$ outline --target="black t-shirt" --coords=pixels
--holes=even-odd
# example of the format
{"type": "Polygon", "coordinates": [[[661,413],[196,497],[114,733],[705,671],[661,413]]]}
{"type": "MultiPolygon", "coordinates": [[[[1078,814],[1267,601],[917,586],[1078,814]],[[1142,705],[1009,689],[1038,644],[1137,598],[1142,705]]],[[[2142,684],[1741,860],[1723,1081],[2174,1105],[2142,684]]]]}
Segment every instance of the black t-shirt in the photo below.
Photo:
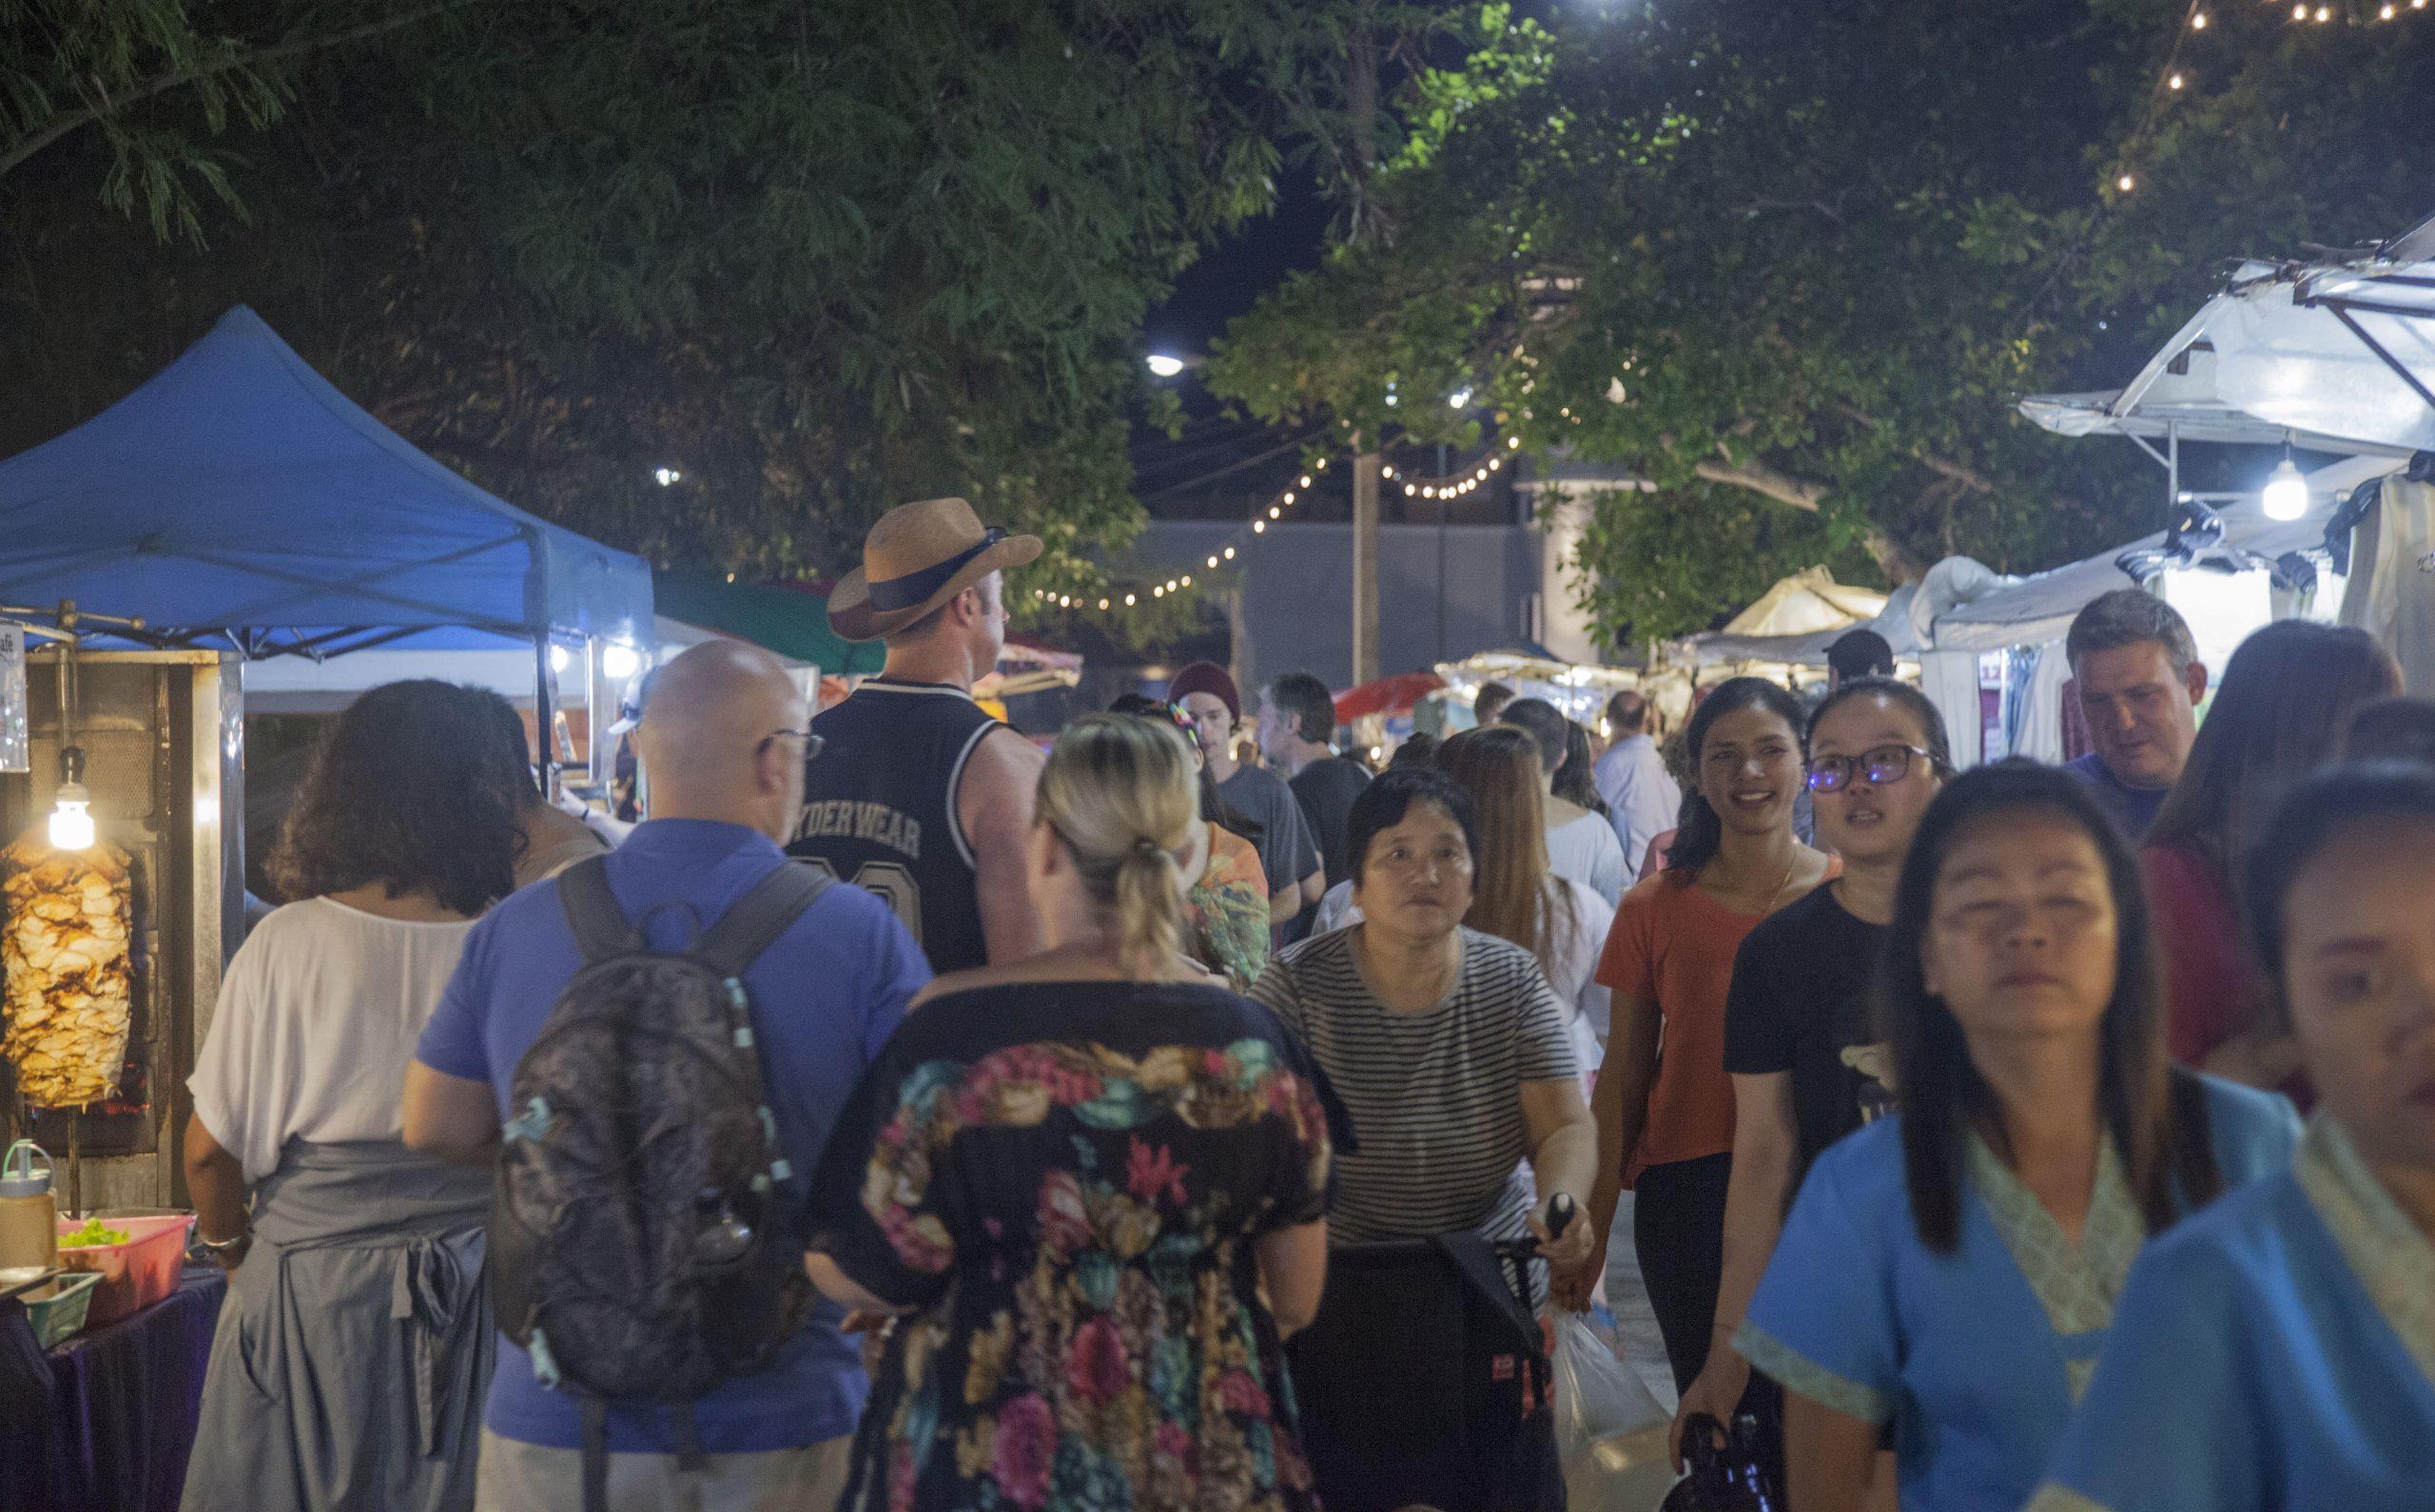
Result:
{"type": "Polygon", "coordinates": [[[1290,786],[1299,804],[1320,854],[1328,886],[1350,879],[1348,848],[1350,808],[1371,781],[1370,773],[1358,764],[1342,756],[1331,756],[1312,763],[1290,780],[1290,786]]]}
{"type": "Polygon", "coordinates": [[[1729,988],[1724,1029],[1724,1068],[1732,1075],[1790,1073],[1797,1140],[1796,1187],[1813,1160],[1827,1146],[1892,1108],[1891,1051],[1875,1037],[1870,1020],[1868,990],[1885,928],[1854,918],[1835,900],[1830,883],[1755,925],[1738,951],[1729,988]]]}
{"type": "MultiPolygon", "coordinates": [[[[1349,819],[1352,804],[1372,779],[1366,769],[1348,758],[1333,756],[1315,761],[1288,782],[1318,850],[1328,887],[1350,879],[1349,819]]],[[[1288,942],[1307,938],[1316,918],[1316,903],[1307,904],[1285,929],[1288,942]]]]}

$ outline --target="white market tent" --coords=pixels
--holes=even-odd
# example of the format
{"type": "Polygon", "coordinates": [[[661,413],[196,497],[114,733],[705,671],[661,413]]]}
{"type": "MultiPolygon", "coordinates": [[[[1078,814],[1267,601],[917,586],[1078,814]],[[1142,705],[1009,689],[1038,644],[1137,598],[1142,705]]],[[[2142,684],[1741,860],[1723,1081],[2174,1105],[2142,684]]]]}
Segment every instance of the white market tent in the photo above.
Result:
{"type": "Polygon", "coordinates": [[[2115,392],[2035,396],[2019,405],[2025,417],[2062,436],[2128,436],[2168,464],[2177,442],[2289,443],[2309,451],[2402,457],[2435,447],[2435,216],[2407,232],[2353,257],[2312,263],[2249,262],[2239,265],[2225,290],[2200,310],[2127,386],[2115,392]],[[2166,455],[2147,444],[2154,438],[2168,442],[2166,455]]]}
{"type": "MultiPolygon", "coordinates": [[[[2186,610],[2213,665],[2256,622],[2304,607],[2262,567],[2295,552],[2319,554],[2333,510],[2362,483],[2400,471],[2413,455],[2435,450],[2435,217],[2399,237],[2353,255],[2312,263],[2249,262],[2121,390],[2031,397],[2019,406],[2031,421],[2065,436],[2107,435],[2130,438],[2166,470],[2168,503],[2192,498],[2180,488],[2180,443],[2288,445],[2342,458],[2308,475],[2310,510],[2292,522],[2267,520],[2254,495],[2199,495],[2221,525],[2221,539],[2191,549],[2160,531],[2114,551],[2021,579],[2003,578],[1964,558],[1940,563],[1914,591],[1899,591],[1873,624],[1901,657],[1919,657],[1924,685],[1946,709],[1959,754],[1977,752],[1978,655],[2014,650],[2030,652],[2031,677],[2011,748],[2050,757],[2059,749],[2060,642],[2077,610],[2101,592],[2145,581],[2186,610]]],[[[1840,630],[1799,635],[1706,634],[1668,649],[1700,669],[1819,666],[1840,630]]],[[[2307,609],[2325,615],[2335,596],[2327,583],[2307,609]]]]}

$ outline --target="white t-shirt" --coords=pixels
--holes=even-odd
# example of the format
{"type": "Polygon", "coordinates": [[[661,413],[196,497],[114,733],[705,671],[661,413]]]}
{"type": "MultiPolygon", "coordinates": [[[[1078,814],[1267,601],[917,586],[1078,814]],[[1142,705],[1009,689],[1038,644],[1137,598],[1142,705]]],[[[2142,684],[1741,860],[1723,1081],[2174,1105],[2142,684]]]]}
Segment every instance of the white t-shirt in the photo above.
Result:
{"type": "MultiPolygon", "coordinates": [[[[1545,971],[1560,1003],[1567,1009],[1573,1046],[1585,1078],[1600,1066],[1610,1025],[1612,993],[1595,980],[1595,971],[1617,911],[1590,888],[1568,877],[1556,877],[1571,898],[1570,928],[1556,940],[1545,971]]],[[[1362,913],[1353,900],[1354,884],[1350,880],[1331,887],[1319,903],[1312,936],[1330,933],[1361,921],[1362,913]]]]}
{"type": "Polygon", "coordinates": [[[1594,812],[1587,812],[1572,821],[1549,828],[1546,838],[1549,868],[1555,875],[1582,883],[1604,900],[1610,915],[1631,879],[1630,867],[1609,820],[1594,812]]]}
{"type": "Polygon", "coordinates": [[[257,1183],[274,1173],[288,1138],[322,1143],[399,1139],[403,1072],[455,967],[474,921],[422,922],[382,919],[322,897],[279,908],[257,925],[227,967],[209,1031],[189,1081],[196,1114],[217,1141],[241,1160],[247,1182],[257,1183]]]}

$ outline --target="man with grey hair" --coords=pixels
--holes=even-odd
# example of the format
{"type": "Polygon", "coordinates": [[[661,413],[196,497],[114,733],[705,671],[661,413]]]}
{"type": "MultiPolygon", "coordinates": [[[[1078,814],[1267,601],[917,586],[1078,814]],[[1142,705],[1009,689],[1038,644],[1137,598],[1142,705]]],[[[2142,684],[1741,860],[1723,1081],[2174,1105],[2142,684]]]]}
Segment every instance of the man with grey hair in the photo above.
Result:
{"type": "Polygon", "coordinates": [[[2210,681],[2187,622],[2169,603],[2139,588],[2124,588],[2099,595],[2078,611],[2067,633],[2065,648],[2094,749],[2067,765],[2133,842],[2145,835],[2167,793],[2180,777],[2196,734],[2196,706],[2205,696],[2210,681]]]}

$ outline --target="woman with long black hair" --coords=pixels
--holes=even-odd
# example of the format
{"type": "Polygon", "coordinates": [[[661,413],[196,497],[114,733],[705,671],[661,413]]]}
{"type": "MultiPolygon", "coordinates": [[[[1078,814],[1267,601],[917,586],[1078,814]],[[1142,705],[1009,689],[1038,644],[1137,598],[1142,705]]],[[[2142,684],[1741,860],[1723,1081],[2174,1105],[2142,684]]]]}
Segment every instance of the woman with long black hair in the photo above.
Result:
{"type": "Polygon", "coordinates": [[[1678,1389],[1687,1389],[1705,1365],[1722,1268],[1723,1227],[1733,1144],[1734,1101],[1723,1056],[1725,1004],[1736,951],[1759,921],[1803,897],[1834,874],[1830,858],[1799,843],[1793,832],[1794,801],[1803,779],[1802,709],[1787,691],[1760,678],[1736,678],[1706,693],[1685,732],[1696,781],[1687,789],[1667,871],[1639,882],[1623,900],[1603,956],[1597,979],[1611,990],[1611,1025],[1604,1065],[1593,1092],[1601,1157],[1589,1211],[1595,1243],[1589,1263],[1559,1271],[1554,1295],[1568,1306],[1583,1307],[1603,1271],[1607,1234],[1627,1187],[1634,1192],[1633,1242],[1678,1389]]]}
{"type": "Polygon", "coordinates": [[[2133,1259],[2148,1237],[2225,1189],[2289,1165],[2299,1127],[2283,1097],[2170,1068],[2163,1050],[2163,990],[2137,869],[2126,843],[2078,779],[2057,769],[2006,763],[1960,776],[1928,808],[1901,873],[1876,987],[1880,1019],[1892,1043],[1897,1110],[1829,1148],[1810,1168],[1734,1345],[1784,1390],[1790,1500],[1795,1512],[1845,1512],[1864,1504],[1882,1431],[1891,1423],[1901,1503],[1910,1508],[2016,1508],[2036,1490],[2092,1371],[2133,1259]]]}

